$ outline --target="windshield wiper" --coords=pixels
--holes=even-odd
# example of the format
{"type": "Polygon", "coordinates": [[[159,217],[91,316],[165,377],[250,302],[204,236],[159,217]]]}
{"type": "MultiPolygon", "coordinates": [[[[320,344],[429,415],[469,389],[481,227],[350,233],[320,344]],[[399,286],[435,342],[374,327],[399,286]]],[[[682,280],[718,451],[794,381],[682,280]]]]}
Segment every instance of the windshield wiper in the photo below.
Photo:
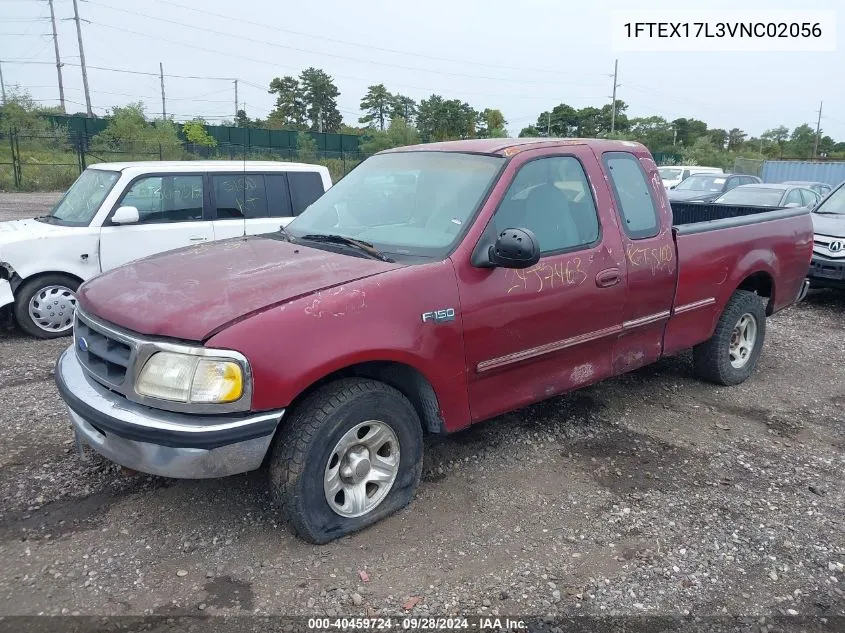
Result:
{"type": "Polygon", "coordinates": [[[814,213],[822,215],[845,215],[834,211],[817,210],[813,210],[814,213]]]}
{"type": "Polygon", "coordinates": [[[367,254],[371,257],[386,262],[393,263],[393,260],[388,257],[377,249],[370,243],[340,235],[332,234],[307,234],[298,239],[311,241],[338,244],[353,247],[367,254]]]}

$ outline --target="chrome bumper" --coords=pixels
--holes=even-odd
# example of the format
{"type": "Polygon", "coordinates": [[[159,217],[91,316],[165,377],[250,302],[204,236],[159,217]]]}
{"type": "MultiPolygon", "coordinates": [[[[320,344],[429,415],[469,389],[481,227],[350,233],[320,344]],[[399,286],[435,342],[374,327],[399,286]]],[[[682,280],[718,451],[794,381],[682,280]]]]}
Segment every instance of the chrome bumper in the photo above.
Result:
{"type": "Polygon", "coordinates": [[[168,412],[135,404],[86,378],[72,346],[59,357],[56,370],[56,381],[60,394],[68,406],[71,422],[79,439],[110,460],[134,470],[167,477],[193,479],[222,477],[257,469],[262,463],[284,410],[280,410],[247,416],[202,416],[168,412]]]}

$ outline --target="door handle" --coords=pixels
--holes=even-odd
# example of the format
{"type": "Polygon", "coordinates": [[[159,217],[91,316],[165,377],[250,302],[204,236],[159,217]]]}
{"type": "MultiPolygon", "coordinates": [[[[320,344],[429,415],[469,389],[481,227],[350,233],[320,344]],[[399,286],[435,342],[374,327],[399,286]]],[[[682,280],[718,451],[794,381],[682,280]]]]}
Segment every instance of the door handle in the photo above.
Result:
{"type": "Polygon", "coordinates": [[[598,287],[602,288],[614,286],[621,281],[621,276],[619,268],[610,268],[601,271],[597,274],[595,280],[598,287]]]}
{"type": "Polygon", "coordinates": [[[208,238],[204,236],[192,236],[188,239],[191,241],[197,242],[198,241],[207,241],[208,238]]]}

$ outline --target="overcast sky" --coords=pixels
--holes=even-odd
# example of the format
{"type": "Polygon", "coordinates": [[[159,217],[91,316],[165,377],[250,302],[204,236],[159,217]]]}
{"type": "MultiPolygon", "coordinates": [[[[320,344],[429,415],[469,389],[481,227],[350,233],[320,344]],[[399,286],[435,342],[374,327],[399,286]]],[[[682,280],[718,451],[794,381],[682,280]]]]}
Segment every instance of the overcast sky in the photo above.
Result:
{"type": "MultiPolygon", "coordinates": [[[[285,0],[82,0],[83,38],[93,109],[103,115],[108,107],[142,99],[152,114],[161,111],[158,65],[163,62],[165,74],[239,79],[239,101],[251,117],[265,117],[274,103],[266,89],[272,77],[298,73],[310,65],[326,70],[340,89],[339,106],[346,122],[357,125],[360,100],[368,85],[379,83],[418,100],[434,93],[466,101],[476,108],[501,108],[514,136],[540,113],[563,101],[578,108],[610,102],[614,57],[619,57],[619,98],[629,104],[628,116],[694,117],[720,128],[740,127],[752,136],[777,125],[815,124],[819,102],[824,99],[822,131],[845,141],[845,52],[840,34],[836,53],[613,53],[610,38],[610,11],[632,6],[621,0],[525,0],[510,3],[475,0],[356,0],[315,0],[308,2],[285,0]],[[96,67],[149,72],[157,76],[111,72],[96,67]]],[[[55,66],[19,61],[55,62],[49,19],[48,4],[43,0],[0,0],[0,59],[7,88],[20,84],[46,105],[58,105],[55,66]]],[[[214,122],[234,115],[233,81],[166,77],[167,111],[182,120],[199,114],[214,122]]],[[[55,0],[64,82],[69,112],[85,111],[80,68],[77,42],[71,0],[55,0]]],[[[707,9],[795,8],[795,0],[707,0],[694,6],[707,9]]],[[[679,7],[678,1],[639,0],[637,9],[654,9],[654,20],[660,22],[662,9],[679,7]]],[[[801,0],[801,9],[836,9],[842,0],[801,0]]]]}

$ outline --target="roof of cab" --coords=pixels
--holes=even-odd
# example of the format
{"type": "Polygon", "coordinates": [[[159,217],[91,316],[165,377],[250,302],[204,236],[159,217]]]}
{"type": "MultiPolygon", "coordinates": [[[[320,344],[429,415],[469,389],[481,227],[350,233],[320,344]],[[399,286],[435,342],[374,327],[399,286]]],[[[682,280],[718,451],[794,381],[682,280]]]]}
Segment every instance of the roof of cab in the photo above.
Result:
{"type": "Polygon", "coordinates": [[[468,153],[509,156],[525,150],[551,147],[581,145],[588,146],[599,152],[610,151],[648,151],[641,143],[629,141],[608,140],[604,139],[532,137],[528,138],[506,138],[461,140],[438,142],[399,147],[385,150],[378,153],[389,153],[419,151],[468,153]]]}
{"type": "Polygon", "coordinates": [[[122,171],[130,170],[140,172],[187,172],[200,170],[205,171],[223,171],[227,172],[259,169],[263,170],[284,171],[325,171],[326,167],[319,165],[279,161],[197,160],[195,161],[145,161],[101,163],[91,164],[89,168],[101,170],[122,171]]]}

